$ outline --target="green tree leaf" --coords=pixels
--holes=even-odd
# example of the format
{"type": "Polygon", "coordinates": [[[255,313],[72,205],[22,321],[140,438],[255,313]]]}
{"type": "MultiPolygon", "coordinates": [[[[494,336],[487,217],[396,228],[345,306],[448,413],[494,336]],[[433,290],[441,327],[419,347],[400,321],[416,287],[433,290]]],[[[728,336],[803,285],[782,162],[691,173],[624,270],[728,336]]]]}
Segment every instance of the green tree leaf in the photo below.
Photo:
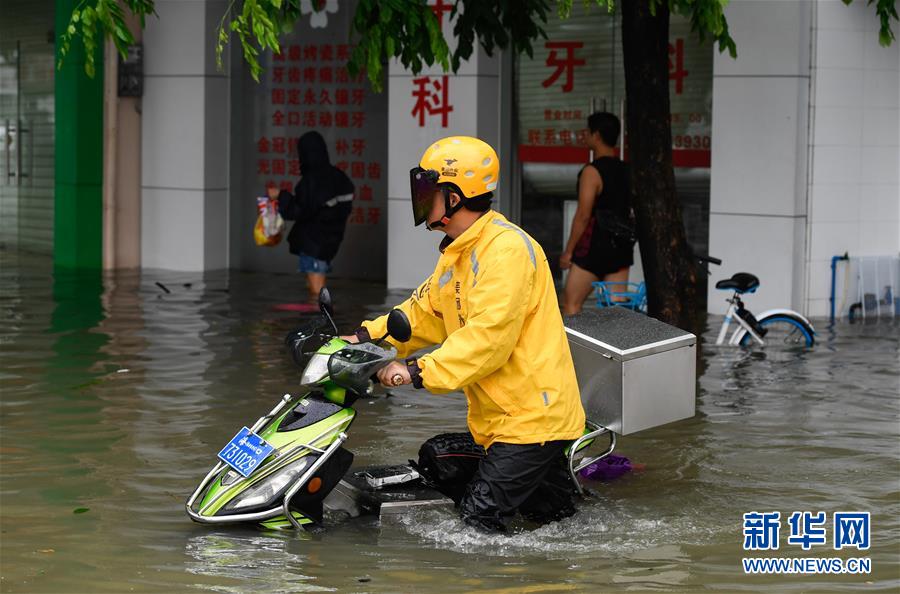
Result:
{"type": "MultiPolygon", "coordinates": [[[[489,56],[497,47],[533,57],[533,42],[546,38],[544,27],[553,4],[550,0],[455,0],[450,15],[455,22],[453,32],[458,42],[452,54],[436,17],[424,0],[358,0],[352,23],[357,45],[346,66],[355,76],[364,64],[373,87],[380,88],[384,61],[396,56],[404,66],[417,73],[426,65],[439,64],[444,71],[457,71],[463,61],[470,58],[478,43],[489,56]]],[[[216,63],[221,69],[224,48],[230,41],[230,32],[237,34],[245,61],[257,81],[262,70],[258,58],[262,51],[281,51],[279,37],[292,30],[300,16],[300,0],[231,0],[220,22],[216,37],[216,63]]],[[[82,0],[74,9],[68,26],[60,37],[59,67],[68,52],[73,38],[80,36],[87,52],[85,69],[98,45],[88,38],[98,31],[104,39],[112,38],[121,53],[134,39],[124,20],[124,9],[137,16],[143,28],[146,15],[155,14],[154,0],[82,0]]],[[[702,41],[711,37],[720,51],[736,57],[736,42],[730,35],[724,12],[728,0],[651,0],[650,7],[653,12],[664,1],[671,10],[690,19],[692,29],[702,41]]],[[[879,43],[887,47],[895,41],[894,27],[898,20],[896,0],[866,0],[875,10],[880,20],[879,43]]],[[[585,8],[596,7],[610,11],[615,10],[616,0],[583,0],[585,8]]],[[[573,0],[558,0],[555,4],[556,12],[565,19],[572,14],[573,0]]],[[[319,2],[313,2],[314,9],[319,10],[319,2]]],[[[855,0],[843,0],[846,5],[855,0]]]]}

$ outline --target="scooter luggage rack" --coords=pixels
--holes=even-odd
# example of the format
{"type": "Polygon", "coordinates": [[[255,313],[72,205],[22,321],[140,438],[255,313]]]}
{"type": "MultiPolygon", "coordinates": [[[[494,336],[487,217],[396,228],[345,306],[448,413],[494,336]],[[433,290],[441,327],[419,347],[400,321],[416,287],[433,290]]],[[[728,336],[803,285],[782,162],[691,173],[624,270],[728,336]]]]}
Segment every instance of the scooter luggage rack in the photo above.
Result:
{"type": "MultiPolygon", "coordinates": [[[[349,437],[341,431],[336,440],[324,450],[312,445],[330,433],[337,427],[347,422],[344,420],[326,429],[306,444],[297,444],[293,449],[304,448],[321,454],[319,458],[296,480],[286,493],[281,505],[265,511],[216,517],[204,516],[193,510],[193,506],[200,494],[204,492],[213,478],[226,466],[224,462],[219,462],[213,467],[187,501],[185,505],[187,513],[191,519],[199,523],[210,524],[218,524],[248,521],[263,521],[284,514],[295,528],[299,529],[303,526],[297,522],[289,508],[290,502],[296,493],[309,479],[341,446],[349,437]]],[[[251,428],[251,432],[255,433],[276,416],[287,405],[292,402],[293,398],[290,394],[285,394],[277,405],[267,414],[257,420],[251,428]]]]}
{"type": "Polygon", "coordinates": [[[580,496],[584,496],[584,491],[578,480],[577,473],[584,468],[608,456],[614,451],[616,444],[616,435],[612,430],[587,420],[586,424],[591,431],[583,435],[572,443],[569,449],[568,457],[568,468],[573,482],[580,496]],[[601,436],[604,434],[609,434],[609,445],[605,451],[596,457],[587,457],[582,459],[576,467],[574,457],[583,443],[601,436]]]}

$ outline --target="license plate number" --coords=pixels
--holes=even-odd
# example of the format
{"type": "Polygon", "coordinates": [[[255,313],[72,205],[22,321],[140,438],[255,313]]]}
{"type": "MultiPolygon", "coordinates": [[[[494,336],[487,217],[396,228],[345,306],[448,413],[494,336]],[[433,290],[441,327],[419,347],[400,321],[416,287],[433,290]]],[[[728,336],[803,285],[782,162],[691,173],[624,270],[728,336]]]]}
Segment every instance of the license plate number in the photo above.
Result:
{"type": "Polygon", "coordinates": [[[231,440],[218,454],[218,458],[246,478],[250,476],[262,462],[275,448],[245,426],[231,440]]]}

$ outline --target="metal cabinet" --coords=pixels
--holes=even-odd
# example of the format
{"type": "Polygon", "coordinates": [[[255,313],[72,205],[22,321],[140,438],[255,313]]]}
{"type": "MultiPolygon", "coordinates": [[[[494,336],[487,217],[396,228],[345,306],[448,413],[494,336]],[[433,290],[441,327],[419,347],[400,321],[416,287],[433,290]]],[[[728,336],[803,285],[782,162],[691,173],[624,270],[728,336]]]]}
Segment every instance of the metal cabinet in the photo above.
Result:
{"type": "Polygon", "coordinates": [[[647,316],[620,307],[611,307],[598,310],[590,310],[566,318],[565,324],[583,402],[588,419],[621,435],[627,435],[675,421],[692,417],[695,413],[696,389],[696,336],[647,316]]]}

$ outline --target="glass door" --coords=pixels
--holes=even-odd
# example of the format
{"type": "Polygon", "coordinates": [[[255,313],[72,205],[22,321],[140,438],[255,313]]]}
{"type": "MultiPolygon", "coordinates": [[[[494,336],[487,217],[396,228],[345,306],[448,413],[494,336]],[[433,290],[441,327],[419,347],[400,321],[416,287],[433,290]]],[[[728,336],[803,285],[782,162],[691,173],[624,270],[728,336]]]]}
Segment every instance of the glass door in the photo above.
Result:
{"type": "Polygon", "coordinates": [[[622,118],[624,111],[624,80],[618,17],[603,10],[587,9],[576,3],[570,18],[561,20],[552,15],[546,27],[547,39],[536,43],[533,60],[522,56],[517,62],[516,77],[518,156],[521,167],[521,209],[519,220],[524,229],[542,244],[555,275],[559,275],[558,261],[568,235],[577,202],[576,186],[579,170],[593,158],[582,137],[587,127],[587,117],[595,111],[609,111],[622,118]]]}
{"type": "MultiPolygon", "coordinates": [[[[520,212],[514,213],[523,228],[542,244],[556,278],[561,278],[558,261],[569,231],[577,202],[577,173],[592,157],[581,139],[589,114],[598,110],[611,112],[620,118],[626,162],[628,158],[627,126],[625,120],[625,81],[621,42],[621,14],[575,4],[568,20],[550,15],[546,28],[547,39],[535,43],[533,59],[523,56],[517,60],[515,74],[517,153],[521,177],[520,212]]],[[[708,225],[711,101],[712,95],[712,45],[700,43],[692,32],[689,20],[673,15],[670,22],[669,43],[669,77],[675,177],[689,243],[697,253],[707,253],[708,225]]],[[[636,257],[630,279],[641,280],[640,257],[636,257]]]]}
{"type": "Polygon", "coordinates": [[[55,55],[54,4],[52,0],[5,0],[0,20],[0,245],[33,252],[51,254],[53,247],[54,150],[54,59],[55,55]]]}

